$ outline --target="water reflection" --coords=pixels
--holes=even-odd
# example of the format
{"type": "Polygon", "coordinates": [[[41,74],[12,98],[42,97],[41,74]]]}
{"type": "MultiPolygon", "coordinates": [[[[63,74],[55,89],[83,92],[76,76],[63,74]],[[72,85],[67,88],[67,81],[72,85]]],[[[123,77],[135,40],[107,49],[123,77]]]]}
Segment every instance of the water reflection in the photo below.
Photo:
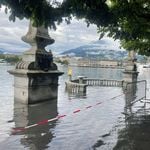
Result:
{"type": "Polygon", "coordinates": [[[114,146],[114,150],[149,150],[150,144],[150,115],[146,115],[142,114],[141,116],[137,116],[137,113],[136,115],[132,116],[125,121],[126,125],[124,129],[123,129],[118,132],[118,141],[115,147],[114,146]]]}
{"type": "Polygon", "coordinates": [[[136,96],[137,88],[137,84],[135,83],[129,84],[131,83],[127,84],[125,89],[123,89],[125,94],[125,110],[124,108],[125,114],[130,113],[132,113],[132,105],[134,102],[135,100],[136,102],[136,96]]]}
{"type": "MultiPolygon", "coordinates": [[[[123,76],[122,78],[122,71],[123,71],[122,69],[118,69],[104,68],[98,68],[82,67],[72,67],[73,73],[73,79],[77,77],[78,76],[84,76],[90,78],[100,78],[105,79],[103,78],[108,79],[115,79],[122,80],[123,76]]],[[[64,72],[68,72],[67,71],[63,69],[64,72]]]]}
{"type": "MultiPolygon", "coordinates": [[[[126,106],[130,104],[134,99],[134,101],[143,94],[143,89],[144,85],[137,85],[137,91],[131,90],[127,94],[112,100],[106,101],[115,96],[122,94],[121,88],[107,87],[88,87],[87,95],[84,97],[70,95],[64,92],[65,83],[68,79],[67,72],[67,68],[65,68],[60,69],[67,73],[60,77],[59,84],[60,84],[58,94],[58,109],[56,100],[40,104],[28,106],[14,104],[14,115],[15,127],[22,127],[33,124],[45,119],[49,119],[57,116],[58,112],[61,114],[70,114],[75,110],[84,108],[91,105],[92,106],[98,102],[102,102],[102,104],[80,112],[75,115],[66,117],[60,121],[50,123],[50,124],[32,128],[24,132],[21,132],[16,135],[12,135],[7,139],[4,137],[0,136],[0,138],[7,140],[0,143],[0,149],[17,150],[27,149],[36,150],[44,149],[55,150],[67,150],[65,149],[74,150],[98,149],[107,150],[113,149],[116,150],[148,150],[150,145],[150,113],[145,110],[138,111],[143,107],[138,107],[135,114],[135,107],[129,107],[126,109],[127,115],[122,114],[124,107],[124,102],[126,102],[126,106]]],[[[7,134],[4,132],[10,130],[14,126],[14,122],[11,123],[7,121],[13,119],[13,89],[11,87],[13,81],[11,77],[6,75],[6,70],[10,70],[12,68],[0,68],[2,72],[0,75],[0,81],[1,85],[0,92],[0,100],[1,104],[0,115],[0,121],[1,129],[0,134],[7,134]]],[[[122,78],[121,70],[112,70],[97,68],[73,68],[73,73],[74,77],[81,75],[86,76],[88,73],[88,77],[115,79],[121,80],[122,78]]],[[[141,75],[141,79],[148,79],[149,83],[149,70],[141,75]]],[[[134,104],[136,107],[139,102],[134,104]]]]}
{"type": "MultiPolygon", "coordinates": [[[[124,128],[118,131],[118,140],[116,146],[112,149],[115,150],[149,150],[150,144],[150,114],[149,107],[147,110],[146,108],[144,104],[145,103],[138,102],[138,107],[130,104],[136,100],[136,92],[137,86],[135,85],[130,85],[129,89],[128,87],[128,92],[126,92],[125,97],[126,104],[125,107],[125,115],[124,128]],[[134,112],[133,110],[134,108],[134,112]]],[[[123,128],[123,125],[122,126],[123,128]]]]}
{"type": "MultiPolygon", "coordinates": [[[[28,106],[19,104],[15,102],[14,107],[14,118],[15,126],[16,128],[21,127],[23,127],[37,123],[40,121],[53,118],[57,116],[58,115],[57,108],[57,100],[53,100],[53,101],[28,106]]],[[[20,139],[20,143],[25,147],[29,148],[30,149],[36,149],[41,150],[47,148],[48,143],[50,143],[53,137],[53,133],[51,131],[55,126],[56,125],[56,121],[53,121],[53,122],[35,127],[28,129],[23,132],[18,133],[16,134],[23,135],[20,139]]]]}
{"type": "Polygon", "coordinates": [[[80,93],[76,92],[78,93],[74,92],[69,92],[65,87],[65,92],[67,95],[69,100],[70,99],[75,98],[79,98],[86,99],[87,97],[86,91],[85,93],[83,92],[78,92],[80,93]]]}

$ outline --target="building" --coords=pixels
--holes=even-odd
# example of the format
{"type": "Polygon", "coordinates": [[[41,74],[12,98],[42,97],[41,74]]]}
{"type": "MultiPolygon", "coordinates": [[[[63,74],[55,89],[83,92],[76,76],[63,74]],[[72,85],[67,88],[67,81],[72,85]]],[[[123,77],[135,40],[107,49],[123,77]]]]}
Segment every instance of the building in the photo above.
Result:
{"type": "Polygon", "coordinates": [[[93,59],[81,58],[83,59],[78,59],[77,64],[77,66],[82,67],[93,67],[108,68],[113,68],[122,67],[122,62],[115,60],[99,60],[93,59]]]}

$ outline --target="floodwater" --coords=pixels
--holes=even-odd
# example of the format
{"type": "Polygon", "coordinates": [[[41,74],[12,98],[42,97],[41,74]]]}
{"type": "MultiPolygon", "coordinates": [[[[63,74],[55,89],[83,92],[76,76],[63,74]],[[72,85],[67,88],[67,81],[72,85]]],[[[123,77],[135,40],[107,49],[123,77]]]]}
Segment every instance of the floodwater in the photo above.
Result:
{"type": "MultiPolygon", "coordinates": [[[[68,81],[67,72],[68,68],[63,66],[59,66],[59,70],[65,72],[65,74],[59,78],[59,84],[58,99],[47,102],[27,106],[14,103],[13,82],[13,76],[9,75],[6,71],[14,68],[14,66],[0,65],[0,150],[67,150],[150,150],[150,108],[149,103],[144,103],[143,101],[139,101],[131,106],[126,107],[129,97],[131,100],[139,98],[144,95],[144,87],[143,82],[138,84],[136,88],[137,92],[123,93],[122,89],[118,87],[88,87],[87,94],[83,96],[79,95],[69,95],[65,90],[65,81],[68,81]],[[13,128],[24,127],[34,124],[47,119],[55,118],[58,115],[66,115],[65,117],[51,122],[34,127],[18,133],[14,134],[13,128]],[[87,109],[86,106],[93,106],[87,109]],[[95,105],[100,102],[102,102],[98,105],[95,105]],[[76,111],[78,113],[72,113],[76,111]]],[[[73,67],[73,73],[74,77],[81,75],[98,78],[113,79],[122,79],[122,70],[93,68],[79,68],[73,67]]],[[[150,69],[144,69],[140,68],[139,80],[147,79],[147,85],[148,87],[147,94],[149,94],[150,80],[149,82],[150,69]]]]}

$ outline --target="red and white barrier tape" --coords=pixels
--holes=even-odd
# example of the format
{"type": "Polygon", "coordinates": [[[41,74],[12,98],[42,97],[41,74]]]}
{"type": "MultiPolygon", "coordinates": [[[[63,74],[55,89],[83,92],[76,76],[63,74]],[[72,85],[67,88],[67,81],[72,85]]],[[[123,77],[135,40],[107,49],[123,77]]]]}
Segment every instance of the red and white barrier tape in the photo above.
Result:
{"type": "MultiPolygon", "coordinates": [[[[30,125],[25,127],[13,128],[12,134],[16,134],[20,132],[22,132],[30,128],[35,127],[41,125],[43,125],[56,120],[61,119],[69,115],[59,115],[55,117],[55,118],[43,120],[35,124],[30,125]]],[[[78,109],[72,112],[72,114],[76,114],[84,110],[92,108],[95,106],[102,104],[102,102],[99,102],[93,105],[88,106],[83,109],[78,109]]],[[[108,100],[114,99],[123,95],[125,94],[123,93],[121,94],[116,96],[108,100]]]]}

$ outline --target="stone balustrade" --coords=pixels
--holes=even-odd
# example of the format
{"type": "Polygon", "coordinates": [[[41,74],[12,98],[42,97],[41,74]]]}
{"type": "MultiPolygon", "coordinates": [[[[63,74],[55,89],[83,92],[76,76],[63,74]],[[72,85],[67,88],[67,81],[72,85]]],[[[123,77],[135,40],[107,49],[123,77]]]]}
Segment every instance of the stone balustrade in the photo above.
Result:
{"type": "Polygon", "coordinates": [[[89,86],[109,86],[118,87],[122,87],[123,85],[123,81],[121,80],[117,80],[105,79],[101,79],[89,78],[85,78],[84,80],[84,84],[85,83],[89,86]]]}
{"type": "Polygon", "coordinates": [[[114,80],[104,79],[88,78],[80,77],[77,79],[66,82],[66,89],[68,92],[75,93],[86,93],[86,90],[87,86],[100,86],[115,87],[121,87],[123,86],[123,82],[125,81],[121,80],[114,80]]]}

